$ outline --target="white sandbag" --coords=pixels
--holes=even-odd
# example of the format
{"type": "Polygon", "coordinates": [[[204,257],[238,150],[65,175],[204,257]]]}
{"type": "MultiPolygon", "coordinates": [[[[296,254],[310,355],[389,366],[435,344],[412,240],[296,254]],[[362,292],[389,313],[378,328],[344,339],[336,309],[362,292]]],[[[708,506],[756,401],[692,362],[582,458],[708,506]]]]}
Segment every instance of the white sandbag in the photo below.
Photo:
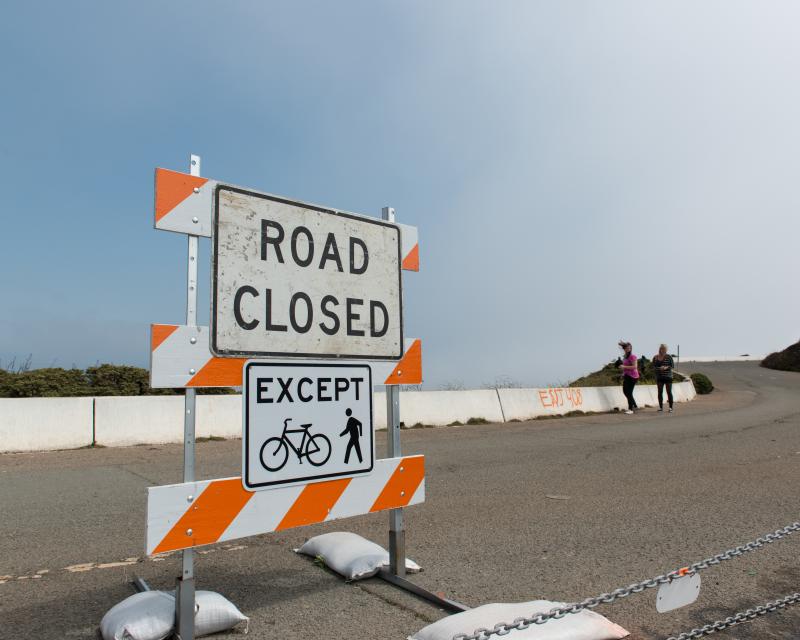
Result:
{"type": "MultiPolygon", "coordinates": [[[[521,603],[496,603],[484,605],[464,612],[446,617],[424,628],[409,638],[409,640],[452,640],[453,636],[461,633],[472,635],[475,630],[481,628],[491,629],[498,623],[513,623],[516,618],[530,617],[537,614],[546,613],[565,604],[543,600],[521,603]]],[[[514,630],[510,636],[517,640],[618,640],[629,635],[628,631],[593,611],[584,610],[576,614],[569,614],[562,618],[550,620],[540,625],[532,625],[525,630],[514,630]]]]}
{"type": "Polygon", "coordinates": [[[175,602],[173,596],[160,591],[147,591],[132,595],[111,608],[104,616],[101,622],[100,628],[103,640],[163,640],[171,634],[174,625],[175,609],[175,602]]]}
{"type": "MultiPolygon", "coordinates": [[[[249,618],[240,612],[234,604],[216,592],[199,590],[195,595],[196,608],[195,623],[195,636],[199,637],[231,629],[240,622],[249,623],[249,618]]],[[[244,632],[247,633],[247,626],[244,632]]]]}
{"type": "MultiPolygon", "coordinates": [[[[353,533],[347,532],[332,532],[311,538],[296,552],[315,557],[321,556],[326,565],[349,580],[357,580],[367,578],[376,574],[380,568],[389,567],[390,561],[388,551],[379,545],[353,533]]],[[[419,565],[406,558],[406,570],[412,573],[421,571],[419,565]]]]}
{"type": "MultiPolygon", "coordinates": [[[[130,596],[109,610],[101,621],[101,633],[104,640],[162,640],[171,634],[175,624],[175,603],[174,592],[148,591],[130,596]]],[[[249,622],[249,618],[241,613],[235,605],[218,593],[202,590],[195,592],[195,638],[231,629],[240,622],[249,622]]]]}

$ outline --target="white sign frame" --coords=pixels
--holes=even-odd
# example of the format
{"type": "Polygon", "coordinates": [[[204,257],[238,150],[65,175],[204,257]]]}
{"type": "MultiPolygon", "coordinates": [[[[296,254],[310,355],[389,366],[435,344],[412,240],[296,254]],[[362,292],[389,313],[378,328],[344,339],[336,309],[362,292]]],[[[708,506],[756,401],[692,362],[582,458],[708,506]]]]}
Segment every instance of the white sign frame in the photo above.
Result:
{"type": "MultiPolygon", "coordinates": [[[[214,190],[212,220],[210,346],[211,353],[221,357],[270,358],[295,358],[369,360],[376,361],[401,359],[404,351],[404,332],[402,286],[402,249],[401,232],[398,225],[380,219],[357,215],[230,185],[219,183],[214,190]],[[311,352],[305,351],[265,350],[226,348],[220,346],[218,337],[219,287],[219,206],[220,194],[223,190],[251,197],[256,198],[363,223],[392,229],[396,234],[397,256],[397,282],[396,317],[387,315],[386,323],[396,320],[398,328],[396,344],[392,352],[376,353],[372,352],[358,353],[348,353],[346,349],[311,352]]],[[[306,336],[297,336],[296,343],[307,344],[310,339],[306,336]]],[[[338,326],[343,326],[347,322],[343,318],[338,326]]]]}
{"type": "MultiPolygon", "coordinates": [[[[370,474],[375,466],[375,444],[372,367],[368,364],[322,361],[284,361],[262,360],[248,360],[243,367],[242,406],[243,425],[242,438],[242,484],[245,490],[253,491],[318,482],[326,480],[350,478],[370,474]],[[267,478],[270,471],[276,471],[275,479],[257,481],[256,475],[264,477],[264,471],[258,468],[258,473],[251,474],[251,467],[260,461],[261,451],[257,442],[251,450],[251,413],[251,372],[257,368],[281,370],[290,369],[357,370],[366,374],[365,383],[361,391],[369,409],[369,420],[361,420],[362,432],[357,449],[360,460],[356,468],[343,468],[344,463],[338,464],[332,460],[336,442],[332,443],[319,427],[312,434],[310,428],[306,428],[299,447],[296,442],[298,433],[308,425],[294,424],[293,439],[289,438],[286,431],[286,423],[276,425],[280,432],[280,436],[273,435],[261,445],[261,450],[269,439],[289,440],[282,447],[287,457],[279,470],[271,470],[265,467],[267,478]],[[327,441],[328,454],[319,467],[314,465],[309,454],[313,439],[320,436],[327,441]],[[289,475],[279,473],[291,461],[290,470],[302,465],[302,456],[306,456],[306,469],[320,469],[321,473],[306,475],[289,475]],[[363,454],[359,443],[364,443],[363,454]]],[[[311,413],[333,413],[332,408],[318,407],[319,401],[302,401],[312,405],[311,413]]],[[[272,386],[278,393],[278,401],[283,393],[283,383],[276,378],[272,386]]],[[[329,393],[336,393],[338,406],[338,391],[332,385],[329,393]]],[[[346,456],[351,455],[350,445],[346,446],[346,456]]],[[[344,422],[349,419],[343,414],[340,418],[344,422]]],[[[302,390],[294,392],[296,398],[302,390]]],[[[289,404],[298,405],[292,399],[289,404]]],[[[272,398],[266,402],[272,405],[272,398]]],[[[287,392],[292,393],[287,384],[287,392]]],[[[337,425],[335,431],[342,427],[337,425]]],[[[353,406],[352,402],[344,403],[353,406]]]]}

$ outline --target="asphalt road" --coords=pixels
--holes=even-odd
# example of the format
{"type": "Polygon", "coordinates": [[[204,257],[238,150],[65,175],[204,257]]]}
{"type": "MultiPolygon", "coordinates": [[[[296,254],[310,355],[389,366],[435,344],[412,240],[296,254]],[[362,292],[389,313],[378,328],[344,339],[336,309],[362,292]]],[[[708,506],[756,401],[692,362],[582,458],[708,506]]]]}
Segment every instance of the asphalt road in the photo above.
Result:
{"type": "MultiPolygon", "coordinates": [[[[493,425],[403,431],[403,452],[427,455],[427,503],[406,510],[408,555],[426,568],[415,581],[470,605],[540,599],[574,601],[669,571],[800,519],[800,375],[765,370],[752,363],[714,363],[693,366],[711,376],[718,390],[664,415],[650,408],[633,417],[616,414],[493,425]]],[[[133,592],[128,582],[136,573],[156,588],[172,588],[180,557],[143,559],[145,486],[180,481],[182,453],[179,445],[0,455],[0,639],[96,638],[98,624],[106,610],[133,592]]],[[[197,556],[198,587],[220,591],[251,617],[250,638],[401,639],[446,614],[375,579],[351,585],[290,551],[312,535],[331,530],[352,530],[378,542],[386,541],[387,515],[372,515],[209,547],[197,556]]],[[[596,610],[630,630],[632,639],[664,638],[800,589],[800,533],[704,572],[699,601],[666,615],[655,612],[655,589],[596,610]]],[[[800,638],[799,605],[719,634],[720,639],[800,638]]],[[[221,477],[239,474],[239,441],[198,444],[199,477],[221,477]]],[[[218,637],[238,638],[240,631],[218,637]]]]}

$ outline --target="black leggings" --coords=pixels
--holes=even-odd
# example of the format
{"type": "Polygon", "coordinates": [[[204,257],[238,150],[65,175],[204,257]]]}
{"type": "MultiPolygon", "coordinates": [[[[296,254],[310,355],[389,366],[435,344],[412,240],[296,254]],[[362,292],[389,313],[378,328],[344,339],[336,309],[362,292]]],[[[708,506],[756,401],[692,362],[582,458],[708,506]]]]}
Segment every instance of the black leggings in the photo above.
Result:
{"type": "Polygon", "coordinates": [[[666,387],[669,406],[671,409],[673,406],[672,381],[671,379],[657,379],[657,387],[659,407],[663,409],[663,393],[664,387],[666,387]]]}
{"type": "Polygon", "coordinates": [[[628,402],[628,406],[629,410],[637,409],[638,407],[634,398],[633,393],[634,388],[638,380],[624,374],[623,379],[623,392],[628,402]]]}

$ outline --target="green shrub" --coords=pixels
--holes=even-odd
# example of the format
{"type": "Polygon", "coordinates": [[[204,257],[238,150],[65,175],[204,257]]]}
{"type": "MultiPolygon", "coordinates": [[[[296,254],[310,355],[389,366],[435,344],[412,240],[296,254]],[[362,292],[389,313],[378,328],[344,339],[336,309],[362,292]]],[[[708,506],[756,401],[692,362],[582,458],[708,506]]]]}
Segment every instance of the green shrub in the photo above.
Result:
{"type": "Polygon", "coordinates": [[[693,373],[690,377],[698,394],[702,395],[711,393],[714,387],[710,379],[704,373],[693,373]]]}
{"type": "Polygon", "coordinates": [[[33,370],[16,372],[5,372],[0,390],[0,396],[14,398],[39,397],[83,396],[90,395],[86,377],[83,371],[79,369],[45,368],[33,370]]]}
{"type": "Polygon", "coordinates": [[[146,395],[150,390],[148,371],[142,368],[120,365],[103,364],[98,366],[86,368],[86,376],[92,388],[92,395],[103,396],[123,395],[130,396],[146,395]]]}
{"type": "Polygon", "coordinates": [[[773,353],[767,356],[761,363],[762,367],[779,370],[788,371],[800,372],[800,340],[798,342],[788,347],[782,351],[773,353]]]}
{"type": "MultiPolygon", "coordinates": [[[[102,364],[82,370],[75,368],[69,369],[55,368],[8,370],[0,368],[0,397],[13,398],[36,397],[126,396],[159,395],[183,395],[183,389],[150,389],[149,373],[146,369],[123,365],[102,364]]],[[[216,388],[212,389],[198,389],[198,394],[231,394],[237,391],[227,388],[216,388]]]]}
{"type": "Polygon", "coordinates": [[[467,425],[482,425],[489,424],[489,423],[485,418],[481,417],[472,417],[467,420],[467,425]]]}

